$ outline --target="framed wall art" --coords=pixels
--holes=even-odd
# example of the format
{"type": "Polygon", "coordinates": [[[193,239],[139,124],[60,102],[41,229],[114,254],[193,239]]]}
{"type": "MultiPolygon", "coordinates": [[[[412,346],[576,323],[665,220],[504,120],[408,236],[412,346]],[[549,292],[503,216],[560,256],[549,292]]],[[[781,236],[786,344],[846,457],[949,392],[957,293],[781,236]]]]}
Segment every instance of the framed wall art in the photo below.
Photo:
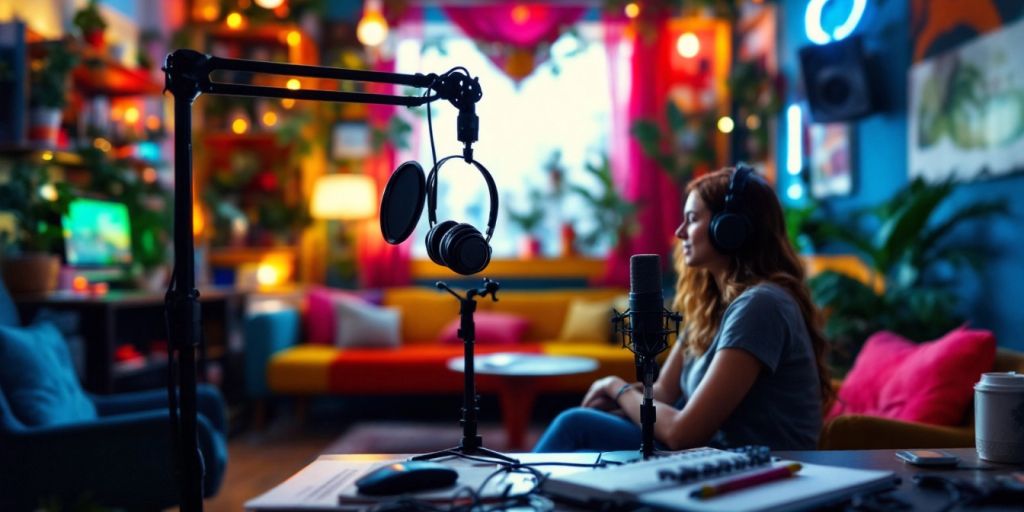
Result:
{"type": "Polygon", "coordinates": [[[809,162],[811,194],[816,198],[851,195],[853,191],[854,172],[851,148],[851,126],[846,123],[818,123],[808,125],[809,162]]]}

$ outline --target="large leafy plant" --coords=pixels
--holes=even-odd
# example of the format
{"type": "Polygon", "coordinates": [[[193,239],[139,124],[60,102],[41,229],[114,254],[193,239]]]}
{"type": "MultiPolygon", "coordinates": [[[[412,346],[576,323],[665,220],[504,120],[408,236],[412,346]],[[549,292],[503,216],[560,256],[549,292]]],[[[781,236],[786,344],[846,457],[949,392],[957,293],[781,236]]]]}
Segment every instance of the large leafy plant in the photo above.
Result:
{"type": "Polygon", "coordinates": [[[577,184],[567,184],[570,193],[580,196],[590,208],[594,224],[592,229],[579,235],[578,240],[584,247],[594,247],[606,239],[610,246],[614,246],[621,236],[627,236],[635,233],[638,228],[636,218],[637,206],[620,194],[613,181],[609,158],[605,155],[601,155],[598,161],[590,161],[585,164],[585,171],[595,178],[598,184],[598,190],[592,190],[577,184]]]}
{"type": "Polygon", "coordinates": [[[958,299],[953,289],[957,274],[941,270],[978,269],[987,250],[979,245],[956,243],[950,235],[966,223],[1008,213],[1008,205],[1002,200],[984,200],[971,203],[940,216],[939,212],[957,186],[953,180],[930,184],[918,178],[881,205],[856,213],[848,223],[822,222],[817,227],[825,239],[853,246],[875,275],[866,283],[837,272],[825,272],[810,280],[810,285],[815,299],[827,314],[826,336],[833,341],[834,364],[839,368],[848,368],[866,338],[878,330],[891,330],[913,340],[927,340],[938,336],[961,323],[964,319],[957,313],[958,299]]]}

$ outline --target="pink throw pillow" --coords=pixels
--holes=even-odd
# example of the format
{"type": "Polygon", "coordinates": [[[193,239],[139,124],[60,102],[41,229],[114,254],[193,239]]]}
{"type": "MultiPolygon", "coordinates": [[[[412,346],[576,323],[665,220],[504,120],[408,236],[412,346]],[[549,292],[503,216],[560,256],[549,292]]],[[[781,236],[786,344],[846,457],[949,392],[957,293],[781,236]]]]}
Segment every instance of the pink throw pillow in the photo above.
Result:
{"type": "Polygon", "coordinates": [[[858,413],[899,420],[953,426],[960,424],[973,395],[973,386],[984,372],[991,370],[995,358],[996,342],[991,332],[960,327],[936,340],[916,345],[892,333],[885,332],[874,335],[865,346],[839,392],[840,402],[830,411],[829,418],[843,413],[858,413]]]}
{"type": "Polygon", "coordinates": [[[883,387],[879,411],[886,417],[907,421],[953,426],[960,424],[973,396],[973,386],[984,372],[991,371],[995,360],[996,340],[990,331],[959,328],[948,333],[940,339],[920,345],[883,387]]]}
{"type": "MultiPolygon", "coordinates": [[[[530,323],[528,319],[517,315],[493,312],[475,312],[474,317],[476,343],[483,345],[515,345],[520,343],[529,329],[530,323]]],[[[458,336],[458,331],[460,324],[460,319],[456,318],[442,329],[438,339],[443,344],[461,344],[462,340],[458,336]]]]}
{"type": "Polygon", "coordinates": [[[865,343],[858,354],[853,366],[844,379],[838,394],[838,398],[825,419],[830,419],[844,413],[878,415],[878,404],[882,388],[897,369],[907,355],[914,351],[916,345],[897,334],[887,331],[882,331],[872,335],[865,343]]]}
{"type": "Polygon", "coordinates": [[[330,345],[334,344],[336,333],[336,314],[332,299],[345,298],[363,300],[358,294],[321,286],[311,286],[307,293],[306,311],[304,321],[306,333],[306,339],[307,343],[330,345]]]}

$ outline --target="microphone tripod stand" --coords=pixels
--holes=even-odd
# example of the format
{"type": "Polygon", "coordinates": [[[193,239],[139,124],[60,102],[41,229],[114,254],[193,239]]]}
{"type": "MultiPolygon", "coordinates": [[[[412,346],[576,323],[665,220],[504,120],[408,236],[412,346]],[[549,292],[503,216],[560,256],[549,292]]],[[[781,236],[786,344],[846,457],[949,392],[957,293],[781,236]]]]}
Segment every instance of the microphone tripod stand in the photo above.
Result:
{"type": "Polygon", "coordinates": [[[630,311],[623,313],[614,312],[612,320],[615,332],[622,337],[624,346],[635,353],[638,376],[643,385],[643,397],[640,409],[642,438],[639,451],[622,451],[602,453],[602,460],[624,463],[642,459],[648,459],[659,455],[654,448],[654,425],[656,421],[656,411],[653,398],[653,386],[657,369],[656,356],[668,347],[667,338],[669,334],[678,334],[679,326],[682,318],[680,314],[664,309],[662,313],[662,329],[647,333],[642,333],[635,331],[629,319],[630,311]],[[655,343],[648,343],[649,339],[645,339],[638,343],[636,338],[650,338],[654,338],[655,343]],[[669,328],[669,321],[674,322],[674,328],[669,328]]]}
{"type": "Polygon", "coordinates": [[[460,303],[460,327],[458,334],[464,343],[464,391],[461,424],[463,428],[463,437],[459,446],[413,457],[409,460],[429,460],[447,456],[464,454],[469,455],[481,455],[518,465],[518,460],[484,447],[482,438],[478,433],[478,418],[479,407],[475,384],[474,350],[475,332],[474,314],[476,307],[475,297],[485,297],[489,294],[494,302],[498,300],[496,295],[500,287],[499,282],[484,278],[484,288],[468,289],[464,298],[454,291],[444,282],[438,281],[435,286],[453,295],[460,303]]]}

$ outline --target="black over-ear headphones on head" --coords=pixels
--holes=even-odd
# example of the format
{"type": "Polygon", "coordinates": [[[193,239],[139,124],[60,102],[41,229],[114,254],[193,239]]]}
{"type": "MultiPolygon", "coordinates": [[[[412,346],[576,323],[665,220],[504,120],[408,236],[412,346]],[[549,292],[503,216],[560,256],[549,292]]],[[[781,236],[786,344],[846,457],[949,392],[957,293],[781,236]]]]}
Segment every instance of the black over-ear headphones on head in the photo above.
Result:
{"type": "Polygon", "coordinates": [[[743,247],[752,234],[753,226],[748,215],[742,211],[741,197],[754,170],[747,165],[739,164],[732,173],[725,199],[724,207],[721,212],[716,212],[711,219],[709,231],[711,244],[720,252],[724,254],[733,254],[743,247]]]}
{"type": "Polygon", "coordinates": [[[389,180],[382,199],[380,224],[385,240],[392,244],[399,244],[410,236],[419,220],[425,198],[428,204],[428,217],[430,228],[425,238],[427,253],[432,261],[463,275],[475,274],[485,269],[491,258],[491,249],[489,242],[495,228],[499,206],[499,200],[496,185],[489,171],[475,159],[471,162],[483,176],[488,188],[490,204],[486,235],[471,225],[448,220],[437,222],[436,210],[437,194],[437,177],[440,167],[446,162],[454,158],[465,158],[461,155],[452,155],[438,161],[425,180],[422,168],[416,161],[408,161],[399,166],[389,180]]]}

